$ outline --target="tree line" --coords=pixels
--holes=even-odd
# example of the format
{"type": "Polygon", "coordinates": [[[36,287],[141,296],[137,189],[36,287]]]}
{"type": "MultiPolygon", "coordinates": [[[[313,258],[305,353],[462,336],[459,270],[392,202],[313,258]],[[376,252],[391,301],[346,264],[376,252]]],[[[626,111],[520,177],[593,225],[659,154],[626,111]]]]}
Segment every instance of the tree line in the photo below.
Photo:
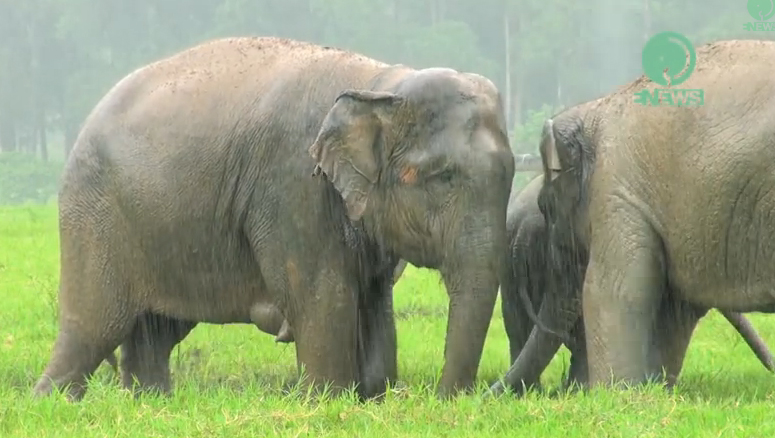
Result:
{"type": "Polygon", "coordinates": [[[752,21],[744,0],[592,0],[588,2],[553,0],[131,0],[0,0],[0,152],[27,152],[46,160],[64,160],[84,119],[104,93],[122,77],[142,65],[212,38],[246,35],[270,35],[293,38],[353,50],[383,61],[416,67],[443,66],[482,74],[493,80],[503,93],[515,151],[535,152],[534,141],[544,117],[561,108],[607,93],[641,74],[641,48],[649,36],[666,29],[686,34],[694,44],[725,38],[772,39],[775,33],[746,31],[743,24],[752,21]]]}

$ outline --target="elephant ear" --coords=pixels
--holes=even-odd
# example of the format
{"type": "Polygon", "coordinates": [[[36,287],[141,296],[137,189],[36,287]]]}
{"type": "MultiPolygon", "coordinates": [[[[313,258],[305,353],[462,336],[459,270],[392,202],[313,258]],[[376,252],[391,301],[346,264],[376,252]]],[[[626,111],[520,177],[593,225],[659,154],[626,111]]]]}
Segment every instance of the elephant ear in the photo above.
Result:
{"type": "Polygon", "coordinates": [[[554,125],[552,119],[548,119],[545,123],[543,127],[540,148],[540,152],[543,156],[547,172],[546,174],[550,177],[550,181],[552,181],[558,177],[562,169],[558,155],[557,144],[554,132],[554,125]]]}
{"type": "Polygon", "coordinates": [[[316,164],[312,176],[324,173],[344,199],[349,219],[353,221],[359,220],[365,212],[371,192],[379,179],[382,154],[378,149],[382,130],[389,127],[401,98],[394,93],[365,90],[346,90],[340,94],[326,116],[316,138],[309,151],[316,164]]]}

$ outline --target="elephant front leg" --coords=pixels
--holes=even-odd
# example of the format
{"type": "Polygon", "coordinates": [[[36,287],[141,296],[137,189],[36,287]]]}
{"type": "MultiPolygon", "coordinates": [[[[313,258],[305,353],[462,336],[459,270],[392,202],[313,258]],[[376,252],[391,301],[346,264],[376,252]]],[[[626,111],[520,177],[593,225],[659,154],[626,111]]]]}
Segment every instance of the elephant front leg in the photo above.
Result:
{"type": "Polygon", "coordinates": [[[585,332],[582,319],[580,317],[569,336],[571,341],[570,345],[565,344],[571,352],[569,372],[567,377],[563,385],[563,389],[570,389],[574,387],[583,388],[587,386],[589,381],[588,356],[585,340],[585,332]]]}
{"type": "Polygon", "coordinates": [[[359,340],[358,345],[359,357],[360,379],[359,393],[364,398],[370,398],[384,393],[388,382],[395,382],[397,378],[397,343],[395,322],[393,312],[393,305],[392,286],[387,281],[374,281],[368,293],[361,294],[359,302],[359,340]]]}
{"type": "Polygon", "coordinates": [[[640,383],[653,376],[650,364],[654,363],[653,329],[663,292],[665,281],[660,242],[652,228],[632,217],[609,214],[607,220],[598,220],[601,226],[592,234],[590,242],[590,257],[583,289],[583,314],[589,360],[590,386],[623,382],[628,383],[640,383]],[[614,225],[610,223],[611,219],[618,220],[614,225]]]}
{"type": "Polygon", "coordinates": [[[290,324],[293,328],[299,370],[302,374],[300,382],[301,386],[311,386],[318,390],[329,385],[329,394],[336,395],[358,383],[358,365],[357,352],[358,308],[355,293],[347,282],[340,278],[328,278],[313,282],[321,286],[316,289],[310,284],[309,288],[313,293],[302,295],[303,287],[294,292],[298,294],[293,300],[295,304],[289,313],[290,324]]]}

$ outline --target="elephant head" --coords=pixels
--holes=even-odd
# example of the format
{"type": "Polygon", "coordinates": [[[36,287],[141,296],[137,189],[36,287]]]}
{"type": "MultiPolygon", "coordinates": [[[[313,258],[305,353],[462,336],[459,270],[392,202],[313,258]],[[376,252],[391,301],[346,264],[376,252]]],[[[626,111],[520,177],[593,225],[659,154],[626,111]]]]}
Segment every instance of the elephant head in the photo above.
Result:
{"type": "Polygon", "coordinates": [[[490,81],[481,76],[437,68],[409,72],[386,90],[347,90],[340,94],[324,120],[317,137],[309,151],[316,163],[314,174],[323,173],[341,195],[350,220],[358,223],[388,252],[416,266],[440,269],[450,298],[444,368],[440,385],[441,392],[472,386],[475,377],[506,257],[505,236],[506,209],[514,172],[514,159],[508,143],[506,125],[499,93],[490,81]]]}

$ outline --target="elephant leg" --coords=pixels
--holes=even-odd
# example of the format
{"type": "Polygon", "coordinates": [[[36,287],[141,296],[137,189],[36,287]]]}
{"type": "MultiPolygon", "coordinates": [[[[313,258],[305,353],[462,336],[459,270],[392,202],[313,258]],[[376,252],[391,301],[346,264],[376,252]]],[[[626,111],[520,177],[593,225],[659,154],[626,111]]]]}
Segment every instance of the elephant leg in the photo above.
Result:
{"type": "Polygon", "coordinates": [[[653,329],[666,284],[661,244],[654,230],[634,212],[624,217],[626,207],[617,205],[619,211],[595,222],[595,217],[589,218],[595,223],[599,223],[600,227],[593,231],[590,248],[590,257],[584,281],[582,304],[589,362],[590,386],[624,383],[640,383],[657,376],[651,375],[653,358],[656,353],[653,347],[653,329]]]}
{"type": "Polygon", "coordinates": [[[148,312],[139,317],[128,339],[121,345],[122,351],[121,364],[123,385],[128,389],[136,388],[136,393],[157,391],[167,395],[170,391],[170,378],[169,361],[172,350],[196,326],[195,322],[184,321],[148,312]]]}
{"type": "MultiPolygon", "coordinates": [[[[36,397],[46,396],[56,389],[65,390],[69,401],[78,401],[83,397],[87,389],[88,380],[103,360],[109,357],[131,330],[135,314],[130,304],[122,298],[128,295],[127,290],[115,290],[115,285],[127,284],[108,269],[89,262],[89,260],[106,260],[107,254],[92,254],[87,256],[77,257],[63,257],[59,299],[59,330],[48,365],[32,391],[36,397]]],[[[61,243],[65,248],[73,245],[65,235],[61,243]]]]}
{"type": "Polygon", "coordinates": [[[353,285],[349,279],[341,278],[328,269],[323,269],[317,274],[318,278],[308,282],[300,274],[297,288],[293,288],[291,299],[294,304],[288,310],[288,321],[293,330],[296,351],[297,363],[301,378],[299,382],[303,387],[311,387],[315,390],[323,389],[324,385],[330,385],[329,395],[337,395],[358,382],[359,373],[358,364],[358,320],[357,285],[353,285]],[[309,298],[309,293],[302,295],[305,291],[316,291],[314,300],[309,298]]]}
{"type": "Polygon", "coordinates": [[[684,359],[693,333],[700,319],[707,313],[708,309],[699,307],[683,301],[667,297],[663,300],[655,327],[655,342],[659,353],[658,357],[660,362],[656,364],[657,372],[664,372],[668,388],[674,386],[682,369],[684,359]]]}
{"type": "Polygon", "coordinates": [[[53,347],[52,357],[43,374],[34,387],[34,394],[38,397],[48,395],[56,388],[65,391],[68,401],[80,401],[86,393],[88,380],[96,370],[100,364],[119,344],[121,335],[108,332],[105,336],[94,335],[90,330],[84,330],[74,322],[60,325],[60,330],[53,347]]]}
{"type": "Polygon", "coordinates": [[[570,334],[571,343],[567,346],[571,353],[569,370],[568,375],[563,384],[564,389],[575,387],[585,387],[588,383],[589,378],[588,361],[583,320],[580,317],[570,334]]]}
{"type": "Polygon", "coordinates": [[[369,294],[361,294],[359,306],[359,332],[358,341],[360,377],[359,391],[362,397],[368,398],[385,393],[387,382],[397,382],[397,343],[395,321],[393,313],[393,302],[391,278],[384,281],[373,280],[369,294]]]}

